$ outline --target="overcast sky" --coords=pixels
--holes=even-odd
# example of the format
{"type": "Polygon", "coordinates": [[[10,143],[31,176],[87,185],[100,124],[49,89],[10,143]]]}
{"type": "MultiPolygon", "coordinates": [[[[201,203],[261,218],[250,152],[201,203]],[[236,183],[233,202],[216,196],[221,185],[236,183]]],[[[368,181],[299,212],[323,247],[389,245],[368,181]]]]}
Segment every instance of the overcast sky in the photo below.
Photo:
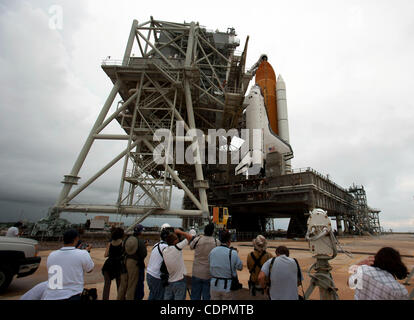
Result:
{"type": "MultiPolygon", "coordinates": [[[[291,144],[295,155],[292,164],[294,168],[309,167],[329,176],[337,183],[346,188],[355,183],[364,185],[370,206],[381,209],[380,219],[383,228],[401,231],[414,231],[414,148],[414,112],[412,94],[414,86],[414,1],[317,1],[160,1],[153,2],[129,1],[48,1],[0,0],[0,221],[23,219],[36,220],[46,215],[47,208],[53,205],[60,191],[63,175],[69,173],[79,151],[111,88],[111,82],[99,65],[106,56],[121,59],[133,18],[143,23],[152,15],[156,19],[178,22],[196,21],[209,29],[226,31],[228,27],[235,27],[243,49],[246,36],[250,36],[247,63],[249,68],[262,53],[266,53],[277,74],[282,74],[286,82],[291,144]],[[54,5],[62,7],[62,30],[50,28],[54,5]]],[[[112,203],[116,198],[120,175],[119,164],[78,198],[77,202],[112,203]]],[[[85,168],[79,173],[83,181],[122,149],[123,143],[99,141],[92,149],[85,168]]],[[[174,203],[177,208],[181,205],[181,198],[177,196],[174,203]]],[[[119,128],[113,125],[111,132],[119,132],[119,128]]]]}

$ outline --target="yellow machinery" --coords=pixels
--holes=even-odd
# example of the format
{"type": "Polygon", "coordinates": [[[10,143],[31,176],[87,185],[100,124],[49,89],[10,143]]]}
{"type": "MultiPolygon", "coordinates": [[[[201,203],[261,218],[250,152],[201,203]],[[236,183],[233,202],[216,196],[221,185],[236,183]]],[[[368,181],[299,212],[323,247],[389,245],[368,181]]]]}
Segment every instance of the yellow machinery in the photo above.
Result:
{"type": "Polygon", "coordinates": [[[223,207],[211,206],[210,209],[210,216],[211,220],[215,225],[217,229],[227,229],[227,223],[230,217],[231,217],[228,212],[228,208],[227,207],[223,207]]]}

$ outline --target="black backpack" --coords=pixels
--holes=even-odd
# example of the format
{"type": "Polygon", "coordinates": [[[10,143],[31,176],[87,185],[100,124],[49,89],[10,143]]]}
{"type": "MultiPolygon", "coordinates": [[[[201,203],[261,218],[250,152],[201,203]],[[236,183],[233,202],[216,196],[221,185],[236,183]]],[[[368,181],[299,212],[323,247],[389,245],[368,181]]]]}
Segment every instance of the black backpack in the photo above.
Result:
{"type": "Polygon", "coordinates": [[[254,272],[254,270],[258,267],[260,270],[262,266],[261,260],[266,253],[267,253],[266,251],[262,251],[262,252],[258,259],[256,259],[253,252],[252,251],[250,255],[254,262],[254,263],[253,267],[249,270],[250,273],[254,272]]]}
{"type": "Polygon", "coordinates": [[[251,290],[251,294],[254,296],[256,296],[256,289],[257,291],[256,284],[258,282],[254,282],[250,279],[252,279],[252,275],[256,268],[260,268],[258,269],[261,270],[262,265],[261,261],[263,257],[267,252],[265,251],[263,251],[257,260],[252,251],[250,255],[254,262],[253,268],[249,269],[250,275],[248,282],[249,290],[251,290]]]}

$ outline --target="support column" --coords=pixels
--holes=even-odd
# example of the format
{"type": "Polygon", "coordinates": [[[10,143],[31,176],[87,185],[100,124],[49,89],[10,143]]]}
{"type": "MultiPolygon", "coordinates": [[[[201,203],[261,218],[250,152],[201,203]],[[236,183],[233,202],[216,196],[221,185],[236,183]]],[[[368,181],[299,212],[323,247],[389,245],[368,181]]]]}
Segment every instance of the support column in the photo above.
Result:
{"type": "Polygon", "coordinates": [[[69,175],[65,175],[62,182],[64,185],[55,206],[59,207],[64,199],[65,199],[70,192],[73,185],[76,185],[79,179],[78,174],[83,164],[92,145],[94,140],[94,136],[97,132],[98,127],[102,124],[110,108],[121,85],[121,81],[117,80],[114,85],[99,115],[85,142],[85,143],[79,154],[77,159],[69,175]]]}
{"type": "Polygon", "coordinates": [[[338,235],[341,236],[343,235],[342,224],[342,218],[339,216],[336,217],[337,229],[338,235]]]}
{"type": "Polygon", "coordinates": [[[349,230],[348,219],[344,219],[344,230],[345,234],[349,234],[349,230]]]}
{"type": "MultiPolygon", "coordinates": [[[[191,72],[190,68],[192,62],[195,33],[195,24],[193,21],[191,24],[188,40],[186,56],[185,64],[186,72],[186,76],[184,80],[184,86],[186,103],[188,120],[188,124],[191,129],[196,129],[193,107],[191,93],[190,82],[189,78],[191,72]]],[[[198,188],[201,206],[205,212],[203,217],[208,218],[208,204],[207,197],[206,188],[208,188],[207,181],[204,180],[201,161],[199,147],[196,143],[195,150],[195,155],[196,161],[195,166],[196,176],[195,187],[198,188]]],[[[192,137],[195,139],[197,137],[192,137]]]]}
{"type": "Polygon", "coordinates": [[[119,207],[121,205],[124,188],[126,174],[128,163],[130,156],[131,152],[130,147],[132,143],[136,121],[138,109],[140,101],[142,88],[143,87],[144,77],[144,73],[142,73],[139,85],[137,97],[135,103],[135,105],[131,125],[127,147],[128,152],[126,153],[123,166],[121,177],[121,179],[117,204],[118,204],[119,207]]]}
{"type": "MultiPolygon", "coordinates": [[[[54,207],[59,207],[62,203],[63,200],[67,197],[71,190],[72,186],[76,184],[79,179],[78,174],[82,166],[93,143],[94,139],[94,135],[98,133],[98,129],[102,124],[105,119],[112,104],[121,86],[121,81],[119,78],[115,83],[100,112],[97,119],[88,136],[83,147],[80,152],[76,161],[69,175],[65,175],[62,182],[64,185],[56,203],[54,207]]],[[[137,20],[133,20],[133,21],[123,59],[123,65],[127,65],[130,56],[138,22],[137,20]]]]}

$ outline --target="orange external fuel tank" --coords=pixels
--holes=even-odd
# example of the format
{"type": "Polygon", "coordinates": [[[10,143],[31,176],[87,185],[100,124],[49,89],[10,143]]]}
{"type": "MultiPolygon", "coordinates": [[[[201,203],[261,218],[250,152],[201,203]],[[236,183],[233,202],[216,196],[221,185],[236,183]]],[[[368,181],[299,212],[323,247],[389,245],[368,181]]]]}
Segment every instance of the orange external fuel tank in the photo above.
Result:
{"type": "Polygon", "coordinates": [[[267,62],[267,59],[263,59],[258,68],[256,72],[255,80],[256,84],[260,86],[264,98],[264,102],[266,107],[270,125],[272,130],[275,134],[279,135],[278,124],[277,110],[276,93],[276,78],[275,73],[270,63],[267,62]]]}

